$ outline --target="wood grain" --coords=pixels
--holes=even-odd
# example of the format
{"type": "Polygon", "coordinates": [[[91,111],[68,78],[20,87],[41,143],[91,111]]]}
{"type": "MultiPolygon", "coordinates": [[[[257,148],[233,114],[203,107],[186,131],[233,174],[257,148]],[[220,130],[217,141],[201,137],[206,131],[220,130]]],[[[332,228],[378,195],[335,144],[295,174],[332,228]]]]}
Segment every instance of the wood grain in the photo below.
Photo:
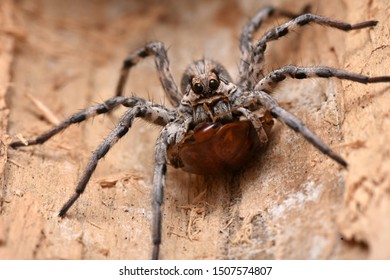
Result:
{"type": "MultiPolygon", "coordinates": [[[[127,136],[117,144],[100,164],[87,189],[63,220],[56,217],[60,208],[70,195],[92,151],[115,125],[123,110],[71,128],[43,145],[15,150],[9,149],[5,144],[20,133],[27,139],[42,133],[52,125],[27,95],[39,100],[60,119],[83,108],[105,100],[113,95],[121,64],[128,53],[151,40],[161,40],[168,46],[172,72],[178,83],[183,70],[190,62],[203,56],[221,61],[236,77],[239,60],[238,41],[241,26],[257,10],[270,3],[298,13],[309,2],[314,13],[354,23],[371,19],[380,20],[376,28],[347,33],[313,25],[304,27],[301,31],[269,44],[267,51],[267,70],[290,64],[301,65],[325,65],[369,75],[390,75],[389,19],[390,9],[388,1],[350,0],[308,1],[297,7],[294,1],[124,1],[63,1],[39,0],[19,1],[5,0],[0,2],[0,184],[0,259],[149,259],[151,252],[151,181],[153,166],[153,148],[159,129],[138,120],[127,136]]],[[[169,167],[164,206],[163,241],[161,252],[162,259],[390,259],[390,223],[387,217],[390,209],[390,146],[389,85],[360,85],[350,82],[311,79],[306,81],[286,81],[275,95],[283,106],[298,116],[327,143],[346,158],[351,167],[346,171],[318,152],[298,135],[279,123],[274,127],[268,149],[252,161],[240,173],[217,177],[194,176],[169,167]]],[[[151,58],[147,59],[133,70],[125,92],[166,104],[151,58]]],[[[285,19],[277,19],[261,31],[281,23],[285,19]]]]}

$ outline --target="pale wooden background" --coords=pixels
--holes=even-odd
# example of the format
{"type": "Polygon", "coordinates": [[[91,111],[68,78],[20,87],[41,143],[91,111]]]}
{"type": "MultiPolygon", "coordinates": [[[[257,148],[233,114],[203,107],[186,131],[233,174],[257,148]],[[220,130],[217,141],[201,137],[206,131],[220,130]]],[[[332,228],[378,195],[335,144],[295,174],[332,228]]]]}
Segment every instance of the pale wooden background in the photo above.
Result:
{"type": "MultiPolygon", "coordinates": [[[[74,186],[92,151],[115,125],[122,111],[71,128],[45,145],[17,150],[8,149],[5,144],[19,132],[25,137],[35,136],[49,128],[51,124],[25,95],[30,94],[50,108],[59,119],[112,96],[122,61],[126,54],[150,40],[162,40],[168,46],[172,71],[178,83],[185,67],[193,60],[205,56],[221,61],[235,77],[237,73],[239,33],[244,22],[263,6],[270,3],[297,12],[307,3],[311,3],[313,12],[353,23],[373,19],[381,21],[376,28],[345,33],[313,25],[270,44],[267,50],[267,70],[288,64],[332,66],[370,75],[390,74],[389,21],[390,9],[388,1],[351,0],[307,1],[296,7],[296,1],[107,1],[2,0],[0,4],[0,156],[1,191],[0,204],[0,259],[148,259],[151,252],[150,220],[151,216],[150,198],[154,142],[159,129],[139,121],[130,132],[101,162],[86,191],[63,220],[57,218],[58,210],[73,192],[74,186]],[[102,188],[99,180],[119,181],[112,188],[102,188]]],[[[277,98],[322,138],[345,157],[351,166],[348,171],[342,170],[282,124],[275,125],[267,152],[258,156],[240,173],[216,178],[195,176],[169,168],[164,208],[162,259],[287,259],[390,258],[390,146],[389,86],[383,85],[362,85],[334,80],[309,80],[305,81],[287,81],[278,91],[277,98]]],[[[148,58],[133,71],[126,92],[165,103],[152,60],[148,58]]],[[[285,21],[279,19],[268,24],[267,29],[285,21]]]]}

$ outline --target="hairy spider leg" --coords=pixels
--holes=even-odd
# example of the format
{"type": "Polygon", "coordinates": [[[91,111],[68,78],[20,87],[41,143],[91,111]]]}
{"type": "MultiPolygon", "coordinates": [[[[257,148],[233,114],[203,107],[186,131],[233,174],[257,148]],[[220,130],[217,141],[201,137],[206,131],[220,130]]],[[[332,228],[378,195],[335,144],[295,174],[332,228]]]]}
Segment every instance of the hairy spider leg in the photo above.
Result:
{"type": "Polygon", "coordinates": [[[247,92],[235,100],[235,105],[239,106],[247,103],[254,99],[261,105],[266,107],[274,117],[285,123],[289,127],[300,134],[309,142],[323,153],[331,158],[343,166],[347,167],[346,161],[340,156],[333,151],[314,133],[307,128],[297,117],[285,110],[269,95],[279,82],[283,81],[287,77],[298,79],[302,79],[315,77],[324,78],[328,78],[332,77],[349,80],[365,84],[370,83],[390,82],[390,76],[386,76],[370,77],[337,69],[326,67],[306,67],[286,66],[270,73],[259,82],[255,87],[254,91],[247,92]]]}
{"type": "Polygon", "coordinates": [[[174,107],[178,107],[182,98],[182,95],[179,91],[176,83],[170,71],[169,64],[169,60],[167,54],[167,50],[162,42],[155,41],[147,44],[143,47],[132,53],[123,61],[123,65],[121,69],[120,76],[117,86],[116,91],[116,96],[122,96],[123,92],[129,73],[130,69],[137,64],[141,60],[151,55],[155,55],[155,64],[159,75],[160,81],[165,92],[170,102],[174,107]]]}
{"type": "Polygon", "coordinates": [[[256,131],[260,141],[260,143],[267,143],[268,141],[268,134],[272,126],[273,122],[269,123],[269,128],[264,127],[264,126],[261,120],[258,115],[251,111],[247,109],[242,107],[237,109],[243,116],[251,122],[256,131]]]}
{"type": "Polygon", "coordinates": [[[157,118],[154,122],[160,125],[165,125],[169,122],[169,118],[167,115],[169,110],[162,106],[142,99],[138,97],[129,97],[119,96],[108,99],[104,102],[94,106],[92,106],[72,115],[63,121],[46,132],[38,136],[34,139],[27,140],[27,143],[20,141],[11,142],[10,146],[13,148],[35,145],[44,143],[52,137],[61,132],[73,124],[80,123],[97,115],[103,114],[111,111],[120,105],[127,107],[133,107],[139,104],[143,104],[154,108],[158,111],[160,110],[164,112],[163,117],[157,118]]]}
{"type": "Polygon", "coordinates": [[[281,107],[275,99],[265,92],[261,91],[250,91],[244,93],[242,97],[236,99],[236,103],[239,104],[257,103],[260,106],[264,107],[269,110],[271,114],[274,118],[278,119],[284,123],[296,132],[301,134],[304,138],[321,152],[337,162],[344,167],[347,168],[348,164],[341,156],[336,153],[315,134],[311,130],[307,128],[303,122],[298,119],[298,118],[281,107]]]}
{"type": "Polygon", "coordinates": [[[390,76],[385,76],[371,77],[355,73],[333,68],[327,67],[306,67],[286,66],[279,69],[273,71],[268,74],[262,79],[257,84],[254,89],[256,91],[264,91],[268,93],[272,93],[273,89],[278,85],[278,83],[284,80],[288,77],[296,79],[317,78],[329,78],[334,77],[339,79],[350,80],[356,82],[365,84],[372,83],[390,82],[390,76]]]}
{"type": "Polygon", "coordinates": [[[374,20],[368,21],[363,22],[352,25],[348,23],[343,22],[331,19],[313,14],[308,13],[299,16],[280,26],[270,30],[263,35],[258,41],[253,50],[251,54],[251,58],[249,66],[248,75],[248,80],[258,82],[263,76],[261,69],[257,65],[261,64],[264,60],[264,55],[268,42],[276,40],[299,28],[312,22],[318,24],[338,29],[345,31],[349,31],[354,30],[371,27],[375,26],[378,22],[374,20]]]}
{"type": "Polygon", "coordinates": [[[160,105],[157,107],[147,106],[148,102],[143,100],[145,104],[139,104],[127,110],[120,121],[119,125],[108,135],[93,153],[88,163],[86,168],[78,182],[74,193],[70,198],[63,206],[59,212],[59,216],[63,217],[69,209],[84,191],[91,176],[95,170],[99,160],[105,156],[106,154],[115,143],[126,134],[131,127],[134,119],[138,117],[158,125],[163,125],[171,121],[171,116],[168,110],[162,110],[160,105]]]}
{"type": "MultiPolygon", "coordinates": [[[[244,87],[244,89],[250,89],[257,82],[252,77],[248,75],[249,71],[249,65],[254,63],[252,58],[253,46],[253,36],[256,31],[260,28],[264,21],[271,17],[280,17],[295,18],[304,13],[308,13],[309,6],[305,6],[300,14],[296,14],[274,7],[270,6],[262,9],[254,16],[243,26],[240,38],[240,62],[239,71],[238,84],[244,87]]],[[[263,66],[263,61],[257,61],[253,67],[256,69],[256,73],[262,74],[263,66]]]]}
{"type": "MultiPolygon", "coordinates": [[[[161,126],[165,126],[175,118],[174,113],[161,105],[150,102],[138,97],[129,97],[118,96],[109,99],[103,103],[88,108],[72,115],[58,125],[34,139],[26,141],[28,146],[42,144],[58,133],[64,130],[72,124],[79,123],[99,114],[107,113],[120,105],[131,107],[123,116],[119,124],[109,135],[94,152],[83,174],[79,180],[74,194],[71,197],[64,205],[59,212],[59,216],[63,217],[73,204],[84,191],[89,180],[96,167],[98,162],[121,137],[125,135],[131,126],[134,118],[139,117],[147,121],[161,126]]],[[[16,141],[9,145],[14,148],[27,145],[20,141],[16,141]]]]}
{"type": "Polygon", "coordinates": [[[134,106],[140,98],[136,97],[129,97],[118,96],[109,99],[102,103],[85,109],[72,115],[63,121],[46,132],[40,135],[34,139],[27,140],[27,144],[21,141],[15,141],[9,145],[13,148],[42,144],[48,140],[55,135],[69,127],[70,125],[82,122],[97,115],[106,113],[113,110],[120,105],[123,105],[129,107],[134,106]]]}
{"type": "Polygon", "coordinates": [[[184,123],[172,122],[165,126],[162,130],[156,142],[155,149],[154,157],[155,161],[153,177],[153,185],[152,208],[153,213],[152,218],[152,238],[153,244],[152,259],[159,259],[159,254],[161,242],[162,228],[162,213],[161,208],[163,201],[164,196],[165,180],[167,169],[167,147],[175,141],[177,141],[176,137],[179,131],[183,129],[184,123]]]}

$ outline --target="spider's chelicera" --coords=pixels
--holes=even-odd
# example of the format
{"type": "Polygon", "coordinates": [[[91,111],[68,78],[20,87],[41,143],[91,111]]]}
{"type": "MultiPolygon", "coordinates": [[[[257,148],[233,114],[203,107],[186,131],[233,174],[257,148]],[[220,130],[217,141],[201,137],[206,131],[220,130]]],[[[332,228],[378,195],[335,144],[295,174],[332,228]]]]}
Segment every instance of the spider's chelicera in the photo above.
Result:
{"type": "MultiPolygon", "coordinates": [[[[333,77],[363,83],[390,82],[390,76],[371,77],[327,67],[306,67],[286,66],[263,75],[264,53],[268,42],[275,40],[310,23],[314,23],[346,31],[376,26],[377,21],[367,21],[353,25],[308,13],[297,15],[276,8],[268,7],[260,11],[244,26],[240,39],[240,62],[238,78],[235,83],[224,67],[216,61],[203,59],[194,62],[186,69],[182,78],[180,91],[170,72],[166,50],[162,42],[152,42],[132,53],[124,61],[115,96],[100,104],[88,108],[71,116],[45,133],[27,142],[28,145],[41,144],[72,124],[81,122],[97,115],[106,113],[121,105],[128,107],[119,124],[96,149],[77,185],[75,192],[60,211],[59,216],[63,217],[85,189],[87,184],[99,161],[119,139],[127,133],[136,117],[163,127],[158,137],[155,147],[155,164],[154,168],[152,208],[153,212],[152,229],[153,250],[152,258],[158,259],[161,241],[162,219],[161,208],[165,183],[167,164],[198,174],[211,174],[237,170],[247,162],[258,148],[267,144],[274,117],[283,122],[289,127],[300,134],[320,151],[346,168],[347,162],[332,150],[312,132],[296,117],[281,107],[271,95],[275,87],[287,78],[301,79],[312,78],[329,78],[333,77]],[[134,96],[121,96],[130,69],[147,56],[154,56],[162,87],[174,109],[134,96]],[[290,18],[288,22],[267,32],[253,43],[252,35],[267,17],[280,16],[290,18]]],[[[27,145],[18,140],[10,144],[14,148],[27,145]]]]}

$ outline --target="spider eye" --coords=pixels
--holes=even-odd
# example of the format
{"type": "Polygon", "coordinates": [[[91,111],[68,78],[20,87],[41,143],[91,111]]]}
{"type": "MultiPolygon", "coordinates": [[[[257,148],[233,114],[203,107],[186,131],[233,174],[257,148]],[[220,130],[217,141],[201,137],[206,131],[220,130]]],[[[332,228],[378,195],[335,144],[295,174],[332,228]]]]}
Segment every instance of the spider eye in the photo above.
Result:
{"type": "Polygon", "coordinates": [[[219,80],[213,79],[212,78],[209,82],[209,87],[211,90],[215,90],[218,89],[220,83],[219,80]]]}
{"type": "Polygon", "coordinates": [[[192,90],[197,94],[199,94],[203,92],[203,87],[201,83],[196,83],[192,85],[192,90]]]}

